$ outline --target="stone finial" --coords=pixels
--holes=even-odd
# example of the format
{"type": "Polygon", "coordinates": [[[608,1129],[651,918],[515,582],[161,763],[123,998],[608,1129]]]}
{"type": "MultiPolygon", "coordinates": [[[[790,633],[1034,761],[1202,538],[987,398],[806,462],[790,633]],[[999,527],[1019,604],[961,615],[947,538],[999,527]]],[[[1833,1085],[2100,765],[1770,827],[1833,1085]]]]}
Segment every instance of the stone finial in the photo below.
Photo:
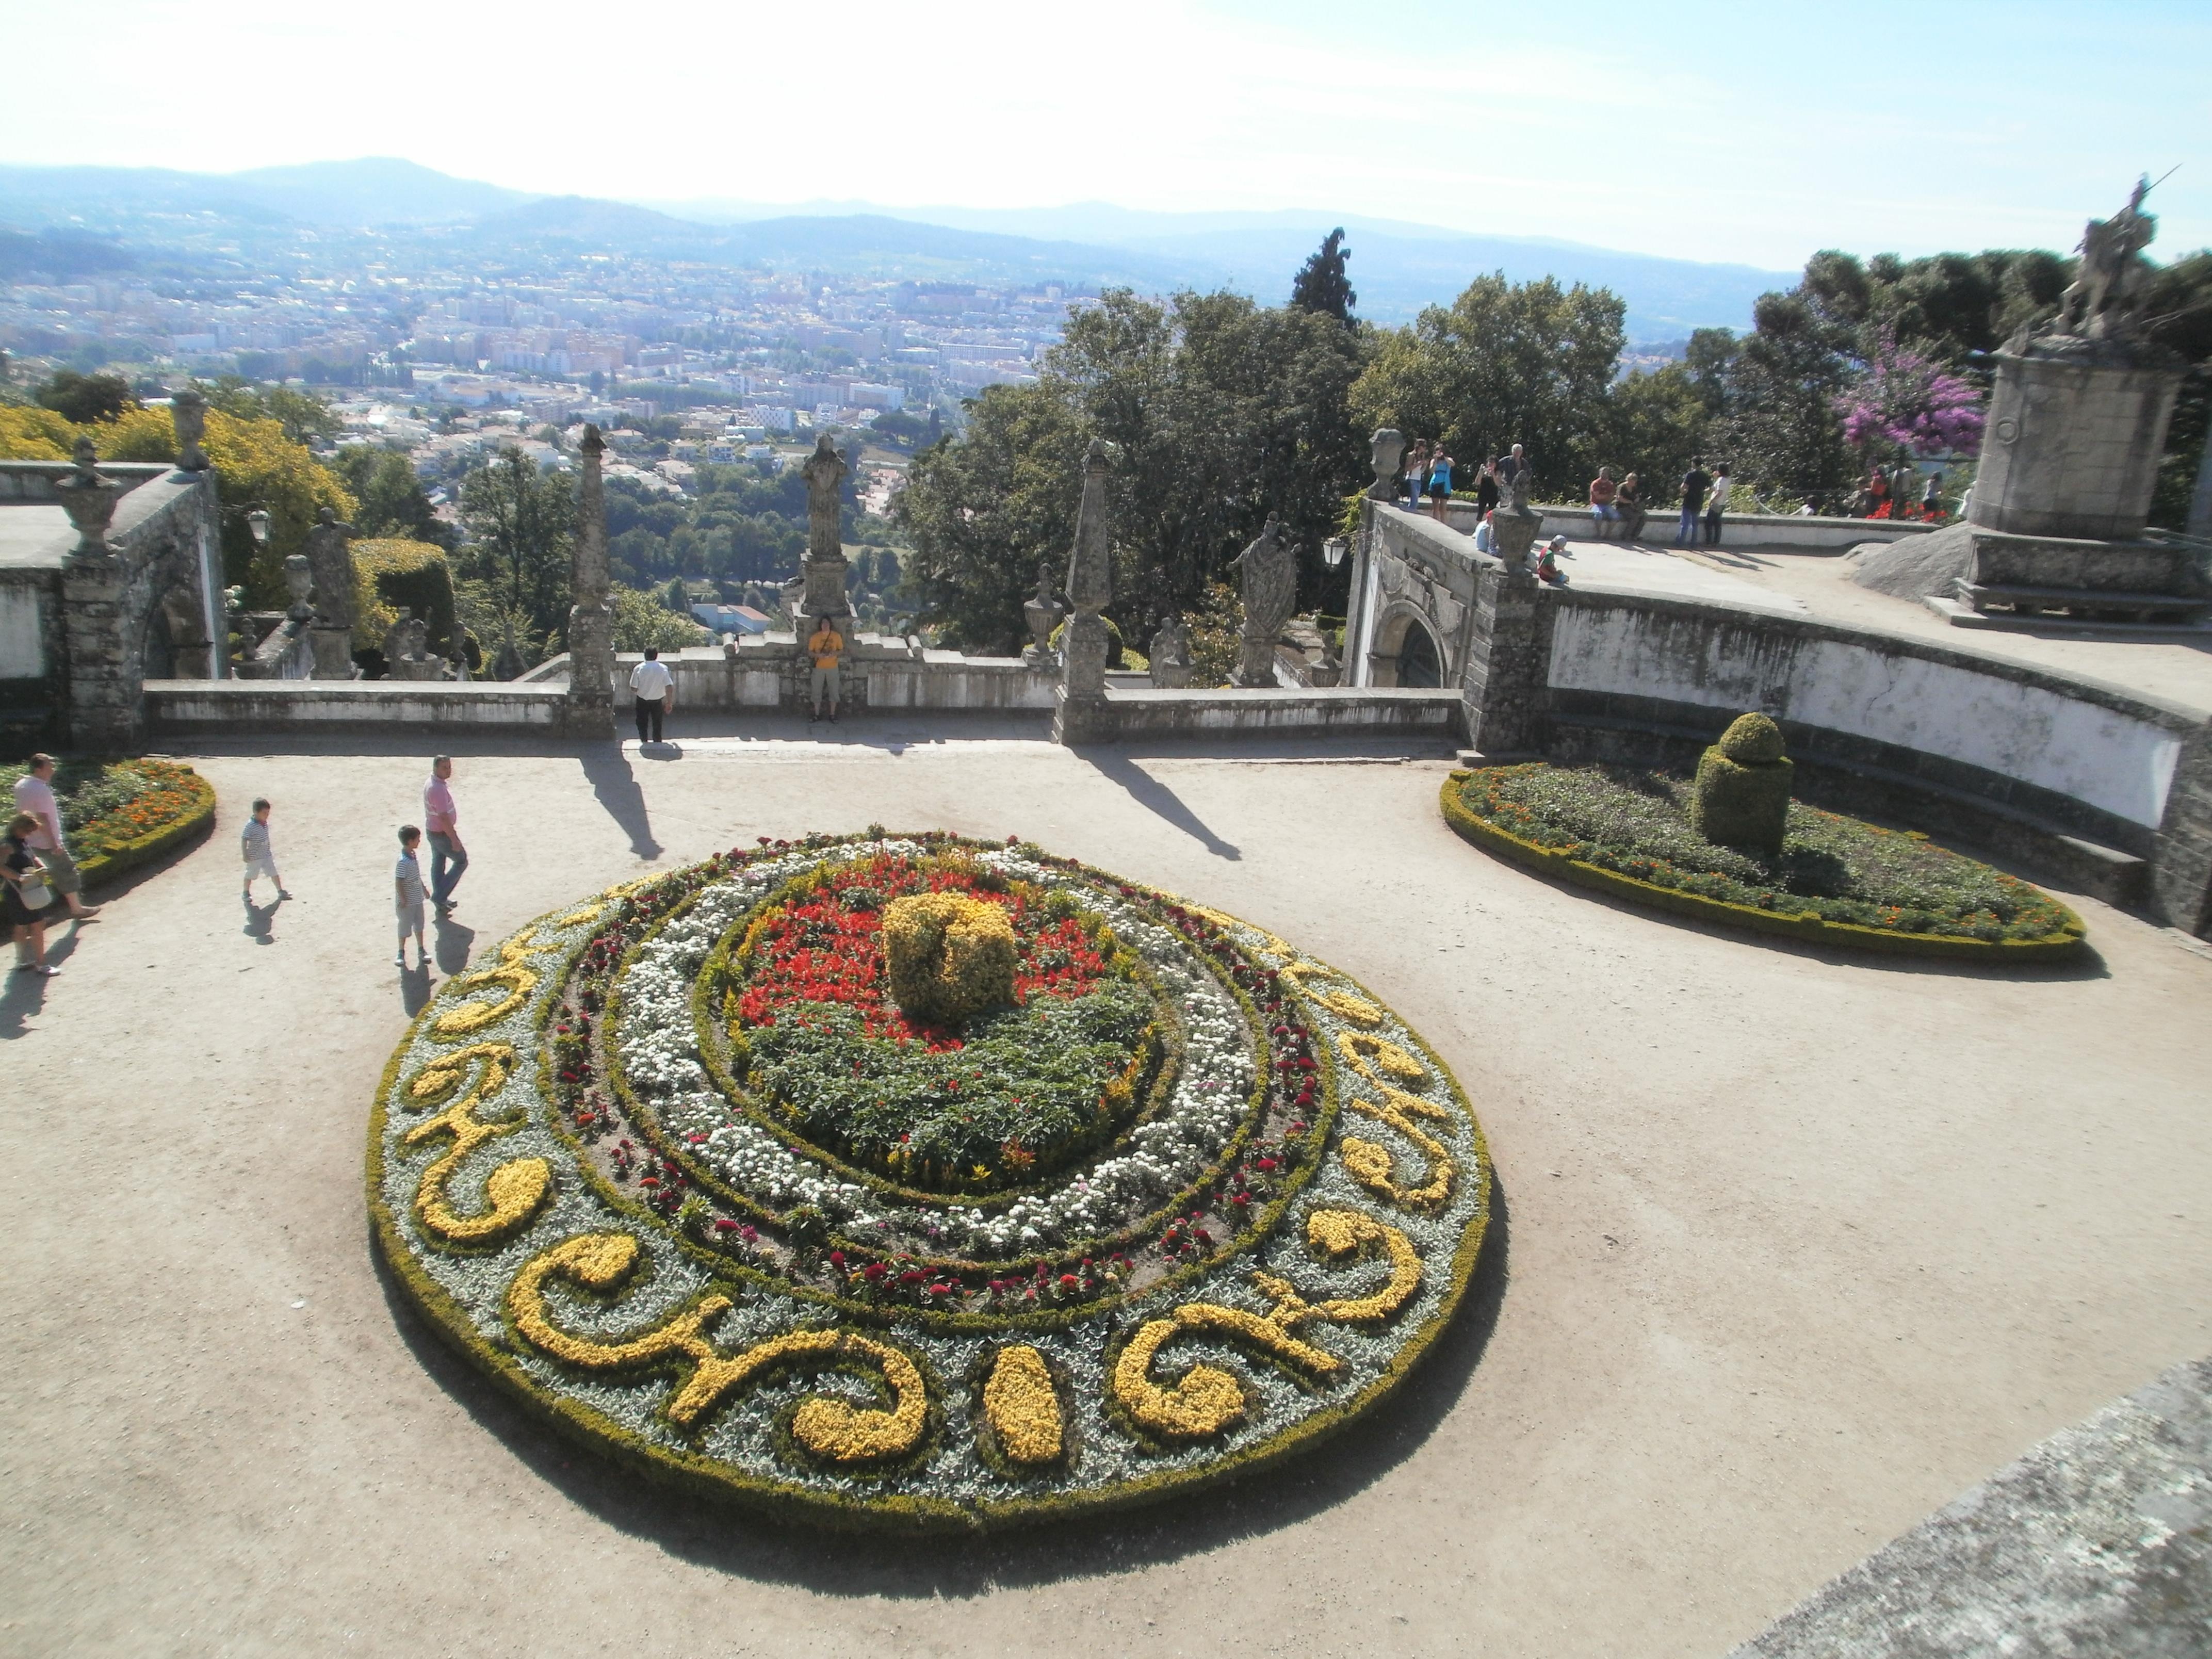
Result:
{"type": "Polygon", "coordinates": [[[1066,588],[1073,610],[1062,634],[1062,687],[1068,698],[1103,699],[1106,661],[1110,645],[1107,626],[1098,613],[1111,597],[1110,532],[1107,446],[1095,438],[1087,451],[1066,588]]]}
{"type": "Polygon", "coordinates": [[[601,430],[595,423],[586,423],[583,435],[578,446],[580,453],[588,459],[595,460],[603,455],[606,447],[601,430]]]}
{"type": "Polygon", "coordinates": [[[98,471],[96,447],[89,435],[79,435],[74,446],[73,471],[53,485],[79,538],[72,556],[105,556],[110,550],[106,534],[125,486],[98,471]]]}
{"type": "Polygon", "coordinates": [[[1048,665],[1051,657],[1050,634],[1068,609],[1054,592],[1052,562],[1048,557],[1040,561],[1036,593],[1023,605],[1024,619],[1031,636],[1031,643],[1024,653],[1024,659],[1034,667],[1048,665]]]}
{"type": "Polygon", "coordinates": [[[177,466],[179,470],[194,473],[208,470],[210,464],[202,447],[208,407],[207,399],[196,389],[189,386],[172,395],[171,411],[178,454],[177,466]]]}
{"type": "Polygon", "coordinates": [[[1395,428],[1383,428],[1376,430],[1370,438],[1370,460],[1375,479],[1369,495],[1375,500],[1395,500],[1400,487],[1400,470],[1407,446],[1404,435],[1395,428]]]}
{"type": "Polygon", "coordinates": [[[308,600],[315,585],[311,561],[305,554],[294,553],[283,560],[283,580],[293,601],[287,613],[292,620],[303,623],[309,621],[313,614],[308,600]]]}

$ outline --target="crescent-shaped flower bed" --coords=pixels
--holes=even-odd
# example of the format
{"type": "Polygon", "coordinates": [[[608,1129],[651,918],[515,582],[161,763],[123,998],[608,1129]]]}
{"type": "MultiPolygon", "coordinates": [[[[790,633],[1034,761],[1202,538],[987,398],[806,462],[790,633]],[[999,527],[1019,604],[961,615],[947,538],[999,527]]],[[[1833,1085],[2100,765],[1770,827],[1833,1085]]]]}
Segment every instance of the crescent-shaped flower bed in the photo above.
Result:
{"type": "Polygon", "coordinates": [[[523,927],[427,1005],[391,1061],[370,1116],[368,1201],[382,1253],[434,1327],[526,1406],[647,1476],[834,1526],[941,1531],[996,1527],[1157,1500],[1279,1461],[1376,1406],[1404,1376],[1463,1299],[1490,1214],[1489,1159],[1473,1110],[1441,1060],[1389,1010],[1344,975],[1267,932],[1025,845],[871,832],[763,844],[603,893],[523,927]]]}
{"type": "Polygon", "coordinates": [[[1792,802],[1780,856],[1770,861],[1705,841],[1689,824],[1686,780],[1659,773],[1596,766],[1569,768],[1536,763],[1452,772],[1440,793],[1443,818],[1466,841],[1539,873],[1692,917],[1799,939],[1904,954],[1998,961],[2045,961],[2080,951],[2087,932],[2077,914],[2033,885],[1931,843],[1921,834],[1893,830],[1792,802]]]}
{"type": "MultiPolygon", "coordinates": [[[[101,763],[64,761],[58,766],[54,787],[70,849],[87,886],[100,884],[153,860],[213,824],[217,801],[213,787],[188,764],[150,756],[101,763]]],[[[11,786],[21,769],[1,775],[11,786]]]]}

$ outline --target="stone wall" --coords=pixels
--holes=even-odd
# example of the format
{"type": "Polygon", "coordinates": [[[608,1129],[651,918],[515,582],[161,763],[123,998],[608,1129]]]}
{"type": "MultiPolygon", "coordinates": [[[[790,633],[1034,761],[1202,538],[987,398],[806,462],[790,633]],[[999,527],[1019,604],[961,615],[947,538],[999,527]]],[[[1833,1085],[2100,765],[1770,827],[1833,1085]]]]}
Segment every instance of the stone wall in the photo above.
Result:
{"type": "MultiPolygon", "coordinates": [[[[1837,555],[1867,543],[1905,540],[1931,533],[1935,526],[1916,522],[1796,515],[1734,514],[1724,515],[1722,545],[1792,552],[1837,555]]],[[[1590,539],[1597,534],[1595,513],[1588,507],[1556,504],[1534,507],[1540,517],[1539,538],[1565,535],[1572,539],[1590,539]]],[[[1671,542],[1679,522],[1679,502],[1650,513],[1643,539],[1648,542],[1671,542]]],[[[1471,536],[1480,519],[1474,502],[1453,501],[1447,507],[1449,527],[1471,536]]],[[[1618,526],[1607,526],[1608,536],[1618,534],[1618,526]]]]}
{"type": "Polygon", "coordinates": [[[1904,635],[1727,605],[1575,588],[1516,589],[1498,561],[1474,552],[1472,540],[1423,517],[1369,503],[1355,562],[1346,669],[1370,686],[1382,681],[1407,628],[1428,628],[1462,704],[1461,726],[1484,751],[1685,765],[1740,712],[1761,709],[1784,726],[1807,800],[1899,822],[2000,852],[2055,881],[2150,912],[2192,933],[2212,927],[2212,733],[2205,713],[2135,696],[2122,689],[1904,635]]]}
{"type": "Polygon", "coordinates": [[[569,718],[566,689],[491,682],[166,680],[146,683],[146,726],[155,736],[337,733],[362,735],[453,730],[566,734],[569,718]]]}

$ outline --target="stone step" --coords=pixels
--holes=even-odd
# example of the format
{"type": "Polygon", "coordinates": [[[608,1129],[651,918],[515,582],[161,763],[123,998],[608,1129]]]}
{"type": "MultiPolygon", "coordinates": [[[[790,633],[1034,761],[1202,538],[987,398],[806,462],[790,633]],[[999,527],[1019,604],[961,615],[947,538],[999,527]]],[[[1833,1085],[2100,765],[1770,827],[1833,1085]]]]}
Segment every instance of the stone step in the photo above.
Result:
{"type": "Polygon", "coordinates": [[[2212,634],[2212,624],[2170,614],[2165,620],[2120,620],[2038,612],[1978,611],[1961,600],[1931,595],[1922,601],[1924,606],[1959,629],[2066,633],[2114,633],[2167,635],[2212,634]]]}

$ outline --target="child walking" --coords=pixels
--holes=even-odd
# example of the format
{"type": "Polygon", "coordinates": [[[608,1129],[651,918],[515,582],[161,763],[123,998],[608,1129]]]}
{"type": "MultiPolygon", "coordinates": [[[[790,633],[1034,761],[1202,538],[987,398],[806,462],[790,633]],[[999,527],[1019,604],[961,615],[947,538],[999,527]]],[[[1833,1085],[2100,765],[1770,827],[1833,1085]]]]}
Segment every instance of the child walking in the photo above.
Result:
{"type": "Polygon", "coordinates": [[[273,857],[269,825],[271,804],[266,798],[257,798],[252,803],[252,816],[241,832],[241,848],[244,863],[243,899],[251,905],[252,884],[257,877],[265,877],[276,889],[279,902],[292,897],[284,888],[273,857]]]}
{"type": "Polygon", "coordinates": [[[395,869],[395,896],[398,947],[395,955],[395,965],[406,968],[405,944],[411,931],[416,944],[418,967],[427,971],[429,953],[425,939],[426,891],[416,851],[422,836],[417,826],[405,825],[398,831],[402,851],[395,869]]]}

